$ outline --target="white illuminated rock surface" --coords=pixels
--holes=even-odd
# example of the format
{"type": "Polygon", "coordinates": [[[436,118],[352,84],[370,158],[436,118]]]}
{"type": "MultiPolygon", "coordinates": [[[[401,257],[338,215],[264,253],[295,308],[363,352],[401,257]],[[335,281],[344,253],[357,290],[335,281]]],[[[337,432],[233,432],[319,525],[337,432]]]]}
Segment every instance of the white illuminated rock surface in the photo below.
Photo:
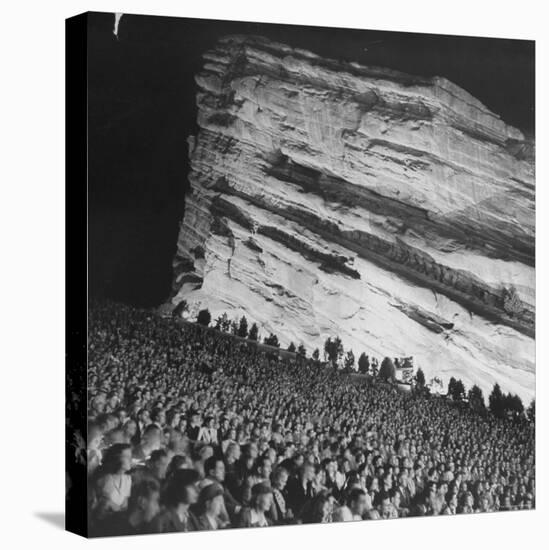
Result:
{"type": "Polygon", "coordinates": [[[284,346],[303,343],[309,352],[322,347],[326,337],[340,335],[346,349],[379,357],[412,355],[427,377],[460,377],[468,388],[476,382],[487,395],[495,381],[527,402],[534,396],[535,380],[534,312],[535,302],[534,249],[534,145],[464,90],[442,78],[425,78],[323,58],[258,38],[228,37],[205,55],[203,71],[196,77],[199,133],[189,139],[191,194],[187,196],[174,265],[174,304],[184,299],[194,308],[209,307],[213,318],[226,311],[230,318],[243,315],[260,326],[260,334],[275,332],[284,346]]]}

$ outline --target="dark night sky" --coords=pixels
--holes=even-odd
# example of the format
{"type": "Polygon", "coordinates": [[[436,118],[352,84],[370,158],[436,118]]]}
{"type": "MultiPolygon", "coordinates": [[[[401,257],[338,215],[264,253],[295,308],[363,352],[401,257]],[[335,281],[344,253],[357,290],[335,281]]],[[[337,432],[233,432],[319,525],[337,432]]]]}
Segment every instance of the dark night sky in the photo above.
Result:
{"type": "Polygon", "coordinates": [[[534,133],[534,43],[530,41],[487,39],[298,26],[125,15],[121,18],[118,41],[113,33],[114,14],[91,13],[89,17],[88,97],[89,117],[89,292],[138,305],[157,305],[168,297],[171,284],[171,262],[174,255],[179,221],[183,214],[188,166],[186,137],[197,131],[194,75],[200,70],[202,53],[214,45],[219,36],[235,33],[257,34],[328,57],[387,67],[425,76],[444,76],[467,90],[504,119],[530,135],[534,133]]]}

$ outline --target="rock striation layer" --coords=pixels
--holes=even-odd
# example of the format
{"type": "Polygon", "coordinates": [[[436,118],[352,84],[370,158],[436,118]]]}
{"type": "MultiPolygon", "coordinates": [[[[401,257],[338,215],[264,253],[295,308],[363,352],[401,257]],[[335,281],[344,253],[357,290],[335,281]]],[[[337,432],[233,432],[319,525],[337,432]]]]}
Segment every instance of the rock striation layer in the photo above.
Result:
{"type": "Polygon", "coordinates": [[[535,373],[534,356],[535,288],[534,147],[518,129],[511,127],[464,90],[442,77],[424,78],[384,69],[331,60],[258,37],[228,36],[204,55],[203,70],[196,76],[199,132],[189,138],[191,192],[187,197],[174,262],[174,305],[184,299],[193,307],[208,307],[214,317],[223,312],[257,322],[262,333],[275,332],[283,345],[303,343],[310,353],[329,336],[340,335],[346,348],[380,357],[412,355],[428,378],[458,376],[469,386],[476,382],[487,394],[494,382],[528,400],[534,396],[535,373]]]}

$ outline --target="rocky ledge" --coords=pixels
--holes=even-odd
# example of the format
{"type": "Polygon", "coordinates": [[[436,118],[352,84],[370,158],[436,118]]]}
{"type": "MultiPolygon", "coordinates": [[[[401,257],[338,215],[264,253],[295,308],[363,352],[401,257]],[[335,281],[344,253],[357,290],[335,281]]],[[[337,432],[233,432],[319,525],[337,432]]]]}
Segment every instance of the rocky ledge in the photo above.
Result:
{"type": "Polygon", "coordinates": [[[487,393],[494,382],[528,400],[534,395],[535,249],[534,144],[464,90],[442,77],[424,78],[384,69],[322,58],[310,52],[251,36],[228,36],[204,55],[203,70],[196,76],[199,133],[189,138],[191,193],[187,196],[174,265],[173,305],[184,299],[193,307],[208,307],[214,316],[222,312],[256,321],[263,333],[276,332],[283,345],[303,343],[310,353],[329,336],[340,335],[346,348],[378,356],[412,355],[429,377],[459,376],[467,386],[477,383],[487,393]]]}

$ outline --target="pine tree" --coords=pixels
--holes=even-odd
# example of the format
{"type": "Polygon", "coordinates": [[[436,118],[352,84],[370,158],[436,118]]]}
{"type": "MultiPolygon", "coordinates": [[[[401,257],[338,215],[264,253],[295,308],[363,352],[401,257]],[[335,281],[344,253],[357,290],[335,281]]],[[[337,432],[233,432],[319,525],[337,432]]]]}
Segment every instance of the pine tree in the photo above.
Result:
{"type": "Polygon", "coordinates": [[[335,352],[336,356],[336,360],[335,362],[337,363],[344,353],[343,345],[341,340],[340,337],[336,337],[334,341],[335,352]]]}
{"type": "Polygon", "coordinates": [[[346,369],[348,369],[348,370],[353,368],[355,362],[355,358],[354,354],[352,350],[349,350],[346,355],[345,358],[344,364],[346,369]]]}
{"type": "Polygon", "coordinates": [[[222,314],[224,315],[221,315],[216,319],[214,328],[221,331],[223,326],[223,318],[226,317],[226,313],[222,314]]]}
{"type": "Polygon", "coordinates": [[[363,352],[362,352],[358,360],[358,369],[361,374],[368,374],[369,372],[370,366],[370,362],[368,356],[363,352]]]}
{"type": "Polygon", "coordinates": [[[227,313],[225,312],[216,319],[215,329],[225,332],[227,332],[230,330],[231,322],[228,317],[227,313]]]}
{"type": "Polygon", "coordinates": [[[305,357],[306,357],[306,349],[302,342],[300,344],[297,349],[297,352],[300,356],[305,357]]]}
{"type": "Polygon", "coordinates": [[[253,323],[250,329],[248,334],[248,338],[253,341],[257,341],[258,339],[258,327],[256,323],[253,323]]]}
{"type": "Polygon", "coordinates": [[[325,356],[328,360],[332,362],[334,367],[344,352],[342,342],[339,337],[335,337],[334,339],[328,338],[325,342],[324,348],[325,356]]]}
{"type": "Polygon", "coordinates": [[[373,357],[371,367],[372,373],[372,375],[375,379],[378,375],[379,371],[379,364],[377,359],[373,357]]]}
{"type": "Polygon", "coordinates": [[[389,357],[385,357],[382,362],[379,371],[378,377],[385,381],[394,380],[395,378],[396,370],[393,361],[389,357]]]}
{"type": "Polygon", "coordinates": [[[499,384],[495,383],[492,391],[489,397],[489,410],[494,416],[501,417],[504,415],[505,408],[504,397],[501,390],[499,384]]]}
{"type": "Polygon", "coordinates": [[[447,395],[453,398],[454,398],[455,388],[457,381],[454,377],[451,377],[449,381],[448,386],[447,395]]]}
{"type": "Polygon", "coordinates": [[[292,342],[290,342],[289,347],[288,345],[287,351],[291,352],[295,352],[296,350],[295,344],[292,342]]]}
{"type": "Polygon", "coordinates": [[[486,408],[482,391],[480,387],[476,385],[474,385],[469,391],[467,396],[468,398],[469,407],[474,411],[478,413],[482,414],[486,412],[486,408]]]}
{"type": "Polygon", "coordinates": [[[328,337],[325,342],[324,345],[324,360],[327,361],[330,357],[330,352],[332,348],[332,341],[331,337],[328,337]]]}
{"type": "Polygon", "coordinates": [[[239,337],[246,338],[248,335],[248,325],[247,320],[245,316],[241,316],[243,317],[240,320],[240,321],[238,329],[237,334],[239,337]]]}
{"type": "Polygon", "coordinates": [[[271,333],[268,337],[265,337],[264,342],[267,346],[268,345],[276,347],[280,347],[279,343],[278,338],[275,334],[271,333]]]}
{"type": "Polygon", "coordinates": [[[320,353],[319,349],[317,348],[313,351],[312,355],[312,359],[317,362],[319,361],[320,353]]]}
{"type": "Polygon", "coordinates": [[[453,379],[454,382],[451,388],[451,393],[450,390],[450,383],[449,386],[449,393],[454,401],[461,402],[465,396],[465,388],[463,383],[460,379],[458,380],[453,379]]]}
{"type": "Polygon", "coordinates": [[[511,416],[515,418],[520,417],[524,411],[524,407],[522,401],[518,395],[509,393],[505,395],[504,394],[502,400],[504,413],[511,416]]]}
{"type": "Polygon", "coordinates": [[[196,322],[201,325],[207,327],[209,324],[211,320],[211,315],[208,309],[204,309],[199,311],[196,322]]]}
{"type": "Polygon", "coordinates": [[[421,368],[418,368],[418,369],[415,376],[415,382],[417,387],[420,388],[424,388],[425,386],[425,376],[421,368]]]}

